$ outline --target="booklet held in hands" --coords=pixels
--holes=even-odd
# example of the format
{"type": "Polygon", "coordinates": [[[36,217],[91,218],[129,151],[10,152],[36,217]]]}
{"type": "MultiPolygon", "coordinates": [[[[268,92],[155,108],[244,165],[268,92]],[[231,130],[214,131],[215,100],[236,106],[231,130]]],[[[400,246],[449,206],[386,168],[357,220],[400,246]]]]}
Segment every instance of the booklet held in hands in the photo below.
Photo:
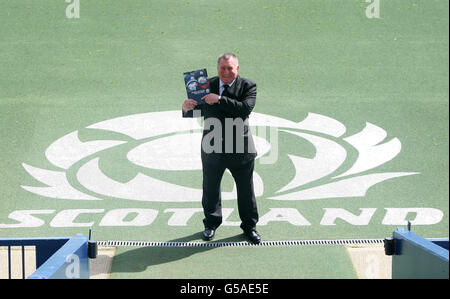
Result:
{"type": "Polygon", "coordinates": [[[185,84],[188,98],[191,99],[196,100],[198,104],[203,104],[206,102],[203,100],[201,100],[202,97],[210,93],[209,83],[207,79],[207,69],[202,69],[189,72],[185,72],[184,75],[185,84]]]}

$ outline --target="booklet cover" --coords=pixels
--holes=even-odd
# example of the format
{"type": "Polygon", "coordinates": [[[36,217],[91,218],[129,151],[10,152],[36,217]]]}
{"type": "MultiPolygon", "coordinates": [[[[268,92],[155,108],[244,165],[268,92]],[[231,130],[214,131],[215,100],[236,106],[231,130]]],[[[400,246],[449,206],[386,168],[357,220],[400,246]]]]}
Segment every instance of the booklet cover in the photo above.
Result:
{"type": "Polygon", "coordinates": [[[209,83],[207,80],[207,69],[201,69],[189,72],[185,72],[184,75],[185,84],[188,98],[195,100],[200,104],[204,104],[206,102],[203,100],[201,100],[202,97],[210,93],[209,83]]]}

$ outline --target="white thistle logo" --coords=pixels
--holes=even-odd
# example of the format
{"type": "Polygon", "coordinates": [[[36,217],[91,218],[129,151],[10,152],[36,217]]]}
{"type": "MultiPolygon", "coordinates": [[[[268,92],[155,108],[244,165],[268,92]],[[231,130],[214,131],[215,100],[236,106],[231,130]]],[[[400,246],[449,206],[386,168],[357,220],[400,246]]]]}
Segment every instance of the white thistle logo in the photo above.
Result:
{"type": "MultiPolygon", "coordinates": [[[[188,202],[201,201],[202,193],[201,188],[193,188],[160,180],[139,172],[135,177],[127,182],[118,182],[105,175],[100,168],[98,156],[100,152],[126,144],[132,139],[140,144],[127,152],[126,159],[137,166],[160,171],[184,171],[201,170],[200,148],[202,127],[198,120],[182,118],[179,110],[171,111],[145,113],[120,117],[93,124],[86,128],[114,132],[128,136],[127,140],[99,140],[83,142],[79,140],[77,130],[58,139],[46,149],[45,154],[48,161],[59,169],[58,171],[39,168],[23,163],[25,170],[37,180],[47,185],[46,187],[20,186],[24,189],[35,194],[50,198],[77,200],[101,200],[107,197],[150,202],[188,202]],[[67,171],[75,169],[77,184],[71,184],[67,177],[67,171]]],[[[278,132],[283,132],[307,141],[315,147],[315,156],[311,158],[300,157],[297,152],[287,154],[295,169],[295,175],[289,183],[266,198],[274,200],[312,200],[328,198],[363,197],[371,186],[392,178],[417,174],[417,172],[391,172],[360,174],[375,168],[391,160],[401,152],[401,144],[397,137],[381,144],[387,135],[385,130],[368,122],[362,131],[349,137],[342,138],[347,128],[337,120],[319,114],[309,113],[303,121],[296,122],[273,116],[254,112],[249,119],[252,130],[260,164],[274,163],[278,155],[278,132]],[[343,163],[348,159],[346,150],[341,143],[354,148],[358,154],[356,161],[348,169],[342,170],[343,163]],[[324,178],[327,182],[308,188],[301,187],[324,178]],[[270,142],[266,139],[265,128],[270,128],[270,142]]],[[[254,181],[256,196],[261,197],[264,193],[264,183],[260,175],[255,170],[254,181]]],[[[229,192],[222,192],[222,200],[231,200],[236,198],[236,188],[229,192]]]]}

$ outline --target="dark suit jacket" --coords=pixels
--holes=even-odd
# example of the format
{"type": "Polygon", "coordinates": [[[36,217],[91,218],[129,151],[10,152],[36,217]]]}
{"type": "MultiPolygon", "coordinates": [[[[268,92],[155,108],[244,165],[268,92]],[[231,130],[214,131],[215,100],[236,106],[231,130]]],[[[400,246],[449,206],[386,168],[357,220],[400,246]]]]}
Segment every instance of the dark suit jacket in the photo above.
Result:
{"type": "MultiPolygon", "coordinates": [[[[204,126],[201,151],[203,161],[212,162],[220,161],[224,159],[244,162],[256,158],[256,150],[248,122],[248,118],[256,103],[256,93],[257,88],[255,83],[248,79],[238,76],[232,86],[227,89],[227,96],[223,96],[218,103],[213,105],[205,104],[197,105],[195,109],[187,112],[183,111],[183,117],[191,117],[204,116],[204,126]]],[[[219,77],[209,78],[211,93],[219,94],[219,77]]]]}

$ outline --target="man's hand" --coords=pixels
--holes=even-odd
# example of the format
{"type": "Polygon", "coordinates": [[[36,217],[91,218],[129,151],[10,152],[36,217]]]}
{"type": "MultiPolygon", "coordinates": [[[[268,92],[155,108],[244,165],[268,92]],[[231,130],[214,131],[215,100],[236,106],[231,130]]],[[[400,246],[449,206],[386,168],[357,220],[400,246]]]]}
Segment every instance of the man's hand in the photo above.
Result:
{"type": "Polygon", "coordinates": [[[202,97],[202,100],[205,100],[206,103],[210,105],[211,105],[215,104],[219,102],[219,95],[211,93],[202,97]]]}
{"type": "Polygon", "coordinates": [[[183,103],[182,108],[184,111],[188,111],[192,110],[196,107],[197,103],[198,102],[192,99],[186,99],[183,103]]]}

